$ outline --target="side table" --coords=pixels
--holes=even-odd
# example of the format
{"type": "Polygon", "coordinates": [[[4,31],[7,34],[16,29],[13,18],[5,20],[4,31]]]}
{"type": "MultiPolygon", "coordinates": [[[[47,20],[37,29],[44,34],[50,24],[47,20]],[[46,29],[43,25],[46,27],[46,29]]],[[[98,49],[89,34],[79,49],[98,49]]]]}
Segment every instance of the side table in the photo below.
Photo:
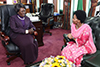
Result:
{"type": "Polygon", "coordinates": [[[38,34],[36,37],[36,38],[38,42],[39,46],[43,46],[44,45],[43,40],[43,28],[42,21],[36,21],[32,22],[35,27],[36,27],[36,32],[37,30],[38,34]]]}
{"type": "Polygon", "coordinates": [[[64,22],[64,14],[60,14],[56,16],[53,16],[54,20],[54,22],[57,22],[61,24],[61,26],[59,27],[63,28],[64,22]]]}

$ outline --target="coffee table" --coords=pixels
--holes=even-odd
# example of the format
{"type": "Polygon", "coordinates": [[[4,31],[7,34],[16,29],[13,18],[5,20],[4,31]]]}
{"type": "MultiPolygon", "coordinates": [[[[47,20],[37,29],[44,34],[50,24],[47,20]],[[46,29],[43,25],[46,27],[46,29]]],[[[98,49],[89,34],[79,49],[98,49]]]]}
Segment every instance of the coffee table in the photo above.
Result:
{"type": "Polygon", "coordinates": [[[24,66],[27,67],[39,67],[39,64],[43,61],[39,61],[39,62],[34,63],[30,65],[24,66]]]}

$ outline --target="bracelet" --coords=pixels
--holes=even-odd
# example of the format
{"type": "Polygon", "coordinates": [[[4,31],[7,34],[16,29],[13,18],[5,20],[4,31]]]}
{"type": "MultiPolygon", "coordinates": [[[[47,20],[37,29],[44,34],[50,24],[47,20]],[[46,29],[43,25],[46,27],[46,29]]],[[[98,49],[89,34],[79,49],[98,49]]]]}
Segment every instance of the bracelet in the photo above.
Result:
{"type": "Polygon", "coordinates": [[[28,34],[30,32],[27,30],[25,30],[25,33],[28,34]]]}

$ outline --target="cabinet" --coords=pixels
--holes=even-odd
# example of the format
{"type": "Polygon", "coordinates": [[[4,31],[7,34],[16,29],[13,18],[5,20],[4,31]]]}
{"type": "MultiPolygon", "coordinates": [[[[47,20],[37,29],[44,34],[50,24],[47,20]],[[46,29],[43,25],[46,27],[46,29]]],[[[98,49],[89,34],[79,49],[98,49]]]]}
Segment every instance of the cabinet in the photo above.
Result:
{"type": "Polygon", "coordinates": [[[56,22],[60,23],[60,27],[63,28],[64,22],[64,14],[60,14],[56,16],[53,16],[54,20],[54,22],[56,22]]]}
{"type": "Polygon", "coordinates": [[[42,21],[34,21],[36,22],[32,22],[35,27],[36,27],[36,32],[37,30],[38,34],[36,37],[36,38],[38,42],[39,46],[43,46],[44,45],[43,40],[43,30],[42,21]]]}
{"type": "Polygon", "coordinates": [[[57,22],[62,22],[64,19],[64,14],[60,14],[56,16],[52,16],[54,17],[54,21],[57,22]]]}

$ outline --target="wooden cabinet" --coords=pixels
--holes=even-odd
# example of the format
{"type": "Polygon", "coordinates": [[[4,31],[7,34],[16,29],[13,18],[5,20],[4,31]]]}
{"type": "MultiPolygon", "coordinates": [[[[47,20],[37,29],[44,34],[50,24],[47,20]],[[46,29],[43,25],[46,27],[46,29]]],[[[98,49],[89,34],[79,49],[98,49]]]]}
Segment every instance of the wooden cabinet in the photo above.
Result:
{"type": "Polygon", "coordinates": [[[59,27],[63,28],[64,22],[64,14],[60,14],[56,16],[53,16],[54,20],[54,22],[57,22],[61,24],[61,26],[59,27]]]}
{"type": "Polygon", "coordinates": [[[54,21],[56,22],[60,22],[58,21],[62,22],[64,19],[64,14],[60,14],[56,16],[52,16],[54,17],[54,21]]]}
{"type": "Polygon", "coordinates": [[[37,30],[38,34],[36,37],[36,38],[38,42],[39,46],[43,46],[44,45],[43,40],[43,30],[42,21],[35,21],[37,22],[32,22],[35,27],[36,27],[36,32],[37,30]]]}

